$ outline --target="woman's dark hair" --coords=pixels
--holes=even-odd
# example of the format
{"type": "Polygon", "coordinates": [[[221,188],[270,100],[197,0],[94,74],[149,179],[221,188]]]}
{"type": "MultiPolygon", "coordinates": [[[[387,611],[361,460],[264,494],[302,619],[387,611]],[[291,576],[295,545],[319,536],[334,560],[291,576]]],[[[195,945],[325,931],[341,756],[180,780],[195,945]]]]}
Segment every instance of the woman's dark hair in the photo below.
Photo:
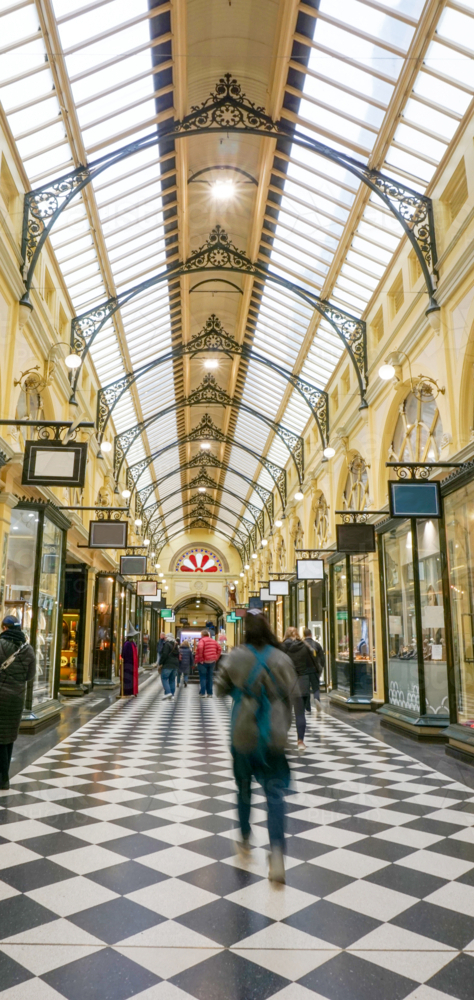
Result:
{"type": "Polygon", "coordinates": [[[267,620],[263,615],[246,615],[245,620],[245,643],[259,648],[269,645],[280,649],[280,645],[276,637],[273,633],[267,620]]]}

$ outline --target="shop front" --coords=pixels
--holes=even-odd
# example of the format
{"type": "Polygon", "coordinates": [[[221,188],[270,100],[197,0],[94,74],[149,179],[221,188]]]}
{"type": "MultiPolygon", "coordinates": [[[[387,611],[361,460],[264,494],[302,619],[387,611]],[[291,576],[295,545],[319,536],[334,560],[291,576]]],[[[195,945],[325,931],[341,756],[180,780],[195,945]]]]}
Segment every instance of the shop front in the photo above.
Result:
{"type": "Polygon", "coordinates": [[[329,585],[331,597],[330,624],[331,701],[350,709],[370,709],[373,695],[375,670],[374,618],[372,587],[373,567],[370,554],[352,555],[337,554],[329,560],[329,585]]]}
{"type": "Polygon", "coordinates": [[[129,621],[135,625],[134,620],[138,613],[136,598],[131,586],[118,574],[98,574],[96,583],[92,671],[93,685],[109,688],[117,687],[120,683],[120,661],[121,651],[129,621]]]}
{"type": "Polygon", "coordinates": [[[330,680],[329,661],[330,659],[327,653],[329,647],[328,634],[327,597],[326,593],[327,579],[322,580],[308,581],[306,594],[307,608],[306,625],[311,630],[312,638],[318,641],[321,645],[326,654],[326,669],[325,676],[321,676],[320,680],[320,684],[322,688],[329,686],[330,680]]]}
{"type": "MultiPolygon", "coordinates": [[[[445,609],[449,604],[449,590],[446,569],[444,528],[443,520],[420,519],[390,520],[379,529],[379,551],[381,575],[383,655],[384,659],[385,703],[379,710],[386,721],[405,729],[415,736],[435,738],[441,737],[449,723],[448,660],[449,654],[446,626],[450,614],[445,615],[445,609]]],[[[458,620],[463,624],[462,613],[458,620]]]]}
{"type": "Polygon", "coordinates": [[[67,696],[81,696],[88,690],[89,685],[83,685],[84,671],[85,642],[86,601],[87,595],[87,567],[83,564],[66,562],[65,571],[64,603],[62,617],[60,672],[60,694],[67,696]]]}
{"type": "Polygon", "coordinates": [[[28,640],[35,650],[37,667],[35,679],[29,687],[27,693],[21,731],[34,732],[60,713],[60,703],[57,699],[60,678],[67,530],[71,523],[53,504],[31,501],[21,502],[12,510],[5,573],[5,613],[17,616],[28,640]]]}

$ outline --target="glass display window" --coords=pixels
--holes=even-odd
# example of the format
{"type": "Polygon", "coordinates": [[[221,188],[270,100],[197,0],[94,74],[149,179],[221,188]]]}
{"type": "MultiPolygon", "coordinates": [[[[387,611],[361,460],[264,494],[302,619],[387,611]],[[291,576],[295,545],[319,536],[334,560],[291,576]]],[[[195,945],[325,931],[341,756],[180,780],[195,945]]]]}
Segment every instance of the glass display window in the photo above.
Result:
{"type": "Polygon", "coordinates": [[[458,724],[470,729],[474,729],[474,481],[457,491],[447,496],[444,501],[450,593],[456,717],[458,724]]]}
{"type": "Polygon", "coordinates": [[[350,672],[349,668],[350,654],[349,612],[348,589],[346,557],[341,557],[341,559],[332,565],[332,586],[334,609],[334,629],[335,641],[333,654],[335,670],[333,678],[333,686],[339,691],[350,694],[350,672]]]}
{"type": "Polygon", "coordinates": [[[19,618],[22,628],[28,640],[32,638],[33,601],[38,530],[40,518],[38,512],[14,508],[11,514],[10,532],[6,570],[5,595],[5,614],[12,614],[19,618]]]}
{"type": "Polygon", "coordinates": [[[39,567],[38,603],[36,633],[36,657],[37,669],[33,689],[33,705],[53,697],[53,678],[59,639],[58,631],[59,613],[59,592],[62,570],[62,551],[63,531],[46,517],[43,528],[39,567]]]}
{"type": "Polygon", "coordinates": [[[332,622],[331,627],[331,654],[333,698],[347,702],[349,706],[358,704],[369,708],[373,693],[373,681],[375,661],[372,588],[372,566],[368,554],[355,555],[340,555],[330,565],[330,581],[332,622]]]}
{"type": "Polygon", "coordinates": [[[388,646],[388,701],[392,705],[415,712],[420,712],[419,683],[417,649],[418,638],[416,617],[411,524],[406,521],[383,535],[384,580],[385,584],[388,646]]]}
{"type": "Polygon", "coordinates": [[[115,600],[115,577],[98,576],[96,584],[95,615],[93,650],[93,676],[94,682],[110,681],[115,672],[113,668],[114,664],[113,655],[114,644],[113,639],[113,631],[115,600]]]}
{"type": "Polygon", "coordinates": [[[368,555],[351,556],[352,634],[353,660],[354,664],[353,693],[357,695],[372,695],[374,668],[373,609],[371,582],[372,578],[368,555]]]}
{"type": "Polygon", "coordinates": [[[446,639],[439,536],[439,525],[437,521],[429,520],[417,521],[418,576],[420,599],[422,656],[424,669],[425,707],[426,713],[432,715],[449,715],[446,639]]]}

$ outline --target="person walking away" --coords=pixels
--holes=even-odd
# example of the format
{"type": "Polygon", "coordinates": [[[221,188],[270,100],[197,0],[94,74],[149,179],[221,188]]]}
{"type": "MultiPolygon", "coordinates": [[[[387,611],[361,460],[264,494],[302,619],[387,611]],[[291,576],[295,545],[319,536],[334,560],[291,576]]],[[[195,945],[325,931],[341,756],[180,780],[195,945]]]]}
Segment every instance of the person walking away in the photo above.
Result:
{"type": "Polygon", "coordinates": [[[123,679],[122,692],[124,696],[138,696],[138,652],[136,644],[134,640],[135,636],[139,634],[129,621],[129,626],[126,633],[126,638],[122,648],[121,655],[123,663],[123,679]]]}
{"type": "Polygon", "coordinates": [[[194,658],[192,650],[188,641],[185,639],[179,648],[179,663],[178,686],[179,688],[181,673],[183,678],[184,687],[187,687],[189,674],[194,664],[194,658]]]}
{"type": "Polygon", "coordinates": [[[311,629],[305,627],[304,632],[304,641],[313,653],[314,659],[314,671],[310,676],[310,686],[313,693],[316,712],[321,712],[320,689],[320,678],[324,673],[326,665],[325,654],[322,645],[312,637],[311,629]]]}
{"type": "Polygon", "coordinates": [[[35,653],[22,630],[20,622],[14,615],[8,615],[3,619],[0,640],[0,790],[10,789],[9,772],[14,742],[18,736],[25,699],[26,685],[34,678],[36,670],[35,653]]]}
{"type": "Polygon", "coordinates": [[[281,648],[290,658],[293,664],[297,678],[293,692],[293,701],[297,734],[297,744],[299,752],[304,753],[306,748],[304,741],[306,726],[306,720],[305,711],[311,709],[310,694],[310,678],[314,670],[314,657],[308,646],[300,637],[298,631],[295,627],[288,627],[281,648]]]}
{"type": "Polygon", "coordinates": [[[157,661],[159,664],[161,660],[161,656],[163,649],[166,637],[166,633],[162,632],[161,634],[160,632],[160,638],[157,647],[157,661]]]}
{"type": "Polygon", "coordinates": [[[296,677],[291,660],[281,649],[265,617],[256,609],[249,609],[245,618],[245,635],[244,644],[231,650],[219,672],[216,681],[216,693],[220,698],[230,694],[234,701],[231,726],[231,746],[237,791],[238,809],[242,840],[238,847],[243,857],[249,857],[251,790],[252,775],[261,784],[267,800],[268,816],[268,831],[271,850],[269,858],[269,879],[278,882],[285,882],[284,857],[285,815],[284,795],[290,784],[290,772],[285,750],[292,711],[292,693],[296,683],[296,677]]]}
{"type": "Polygon", "coordinates": [[[210,637],[210,632],[206,629],[201,632],[201,638],[198,643],[196,653],[196,664],[198,667],[200,679],[200,697],[212,697],[213,693],[213,676],[216,665],[222,653],[222,647],[216,640],[210,637]]]}
{"type": "Polygon", "coordinates": [[[175,684],[179,666],[179,647],[174,635],[170,634],[166,635],[160,660],[160,670],[164,693],[164,700],[169,700],[173,698],[175,693],[175,684]]]}

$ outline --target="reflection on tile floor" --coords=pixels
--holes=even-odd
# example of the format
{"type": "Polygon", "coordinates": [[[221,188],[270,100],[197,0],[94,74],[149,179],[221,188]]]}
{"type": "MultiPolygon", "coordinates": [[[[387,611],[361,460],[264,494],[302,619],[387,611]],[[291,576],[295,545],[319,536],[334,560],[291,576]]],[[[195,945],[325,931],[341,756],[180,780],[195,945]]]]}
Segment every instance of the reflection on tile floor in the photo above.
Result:
{"type": "Polygon", "coordinates": [[[135,702],[114,704],[13,779],[11,792],[0,793],[0,998],[7,1000],[191,1000],[321,1000],[472,1000],[474,977],[474,790],[328,714],[310,721],[305,757],[290,753],[293,781],[288,800],[287,886],[276,888],[267,881],[266,805],[256,786],[253,815],[254,845],[250,862],[241,861],[233,851],[237,825],[228,738],[229,706],[214,699],[201,701],[194,687],[181,692],[176,703],[162,702],[159,681],[153,681],[135,702]]]}

